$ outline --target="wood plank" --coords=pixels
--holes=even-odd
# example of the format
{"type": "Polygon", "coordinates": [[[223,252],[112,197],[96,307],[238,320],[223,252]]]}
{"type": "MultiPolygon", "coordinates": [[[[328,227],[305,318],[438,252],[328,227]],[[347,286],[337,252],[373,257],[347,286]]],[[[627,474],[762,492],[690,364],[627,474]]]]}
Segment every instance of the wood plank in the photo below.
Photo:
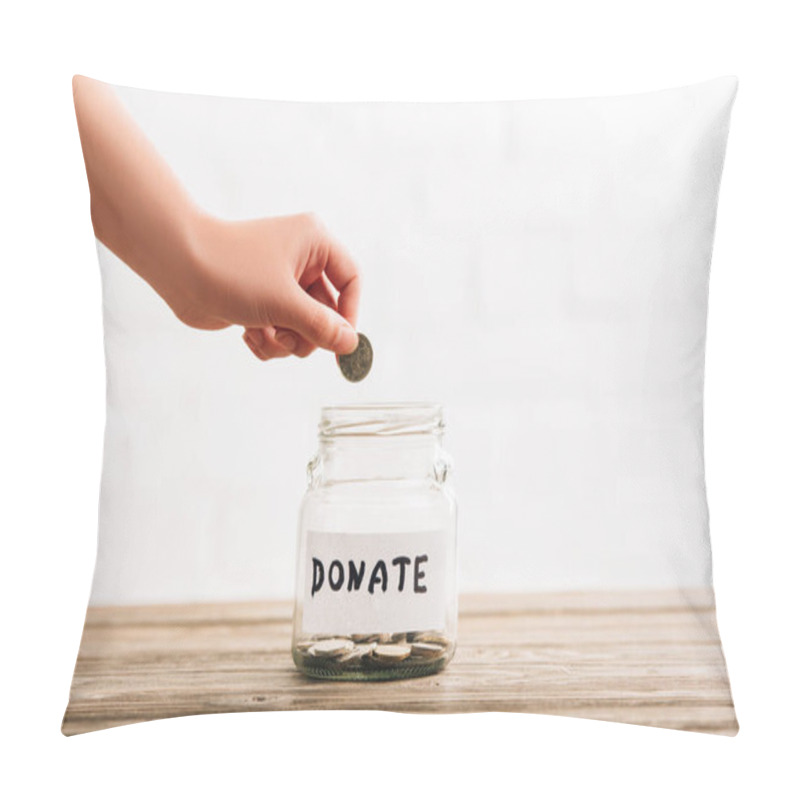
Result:
{"type": "Polygon", "coordinates": [[[295,669],[290,655],[292,602],[288,601],[202,605],[89,608],[62,731],[68,735],[147,720],[194,714],[260,710],[323,709],[375,709],[408,713],[449,713],[503,711],[553,714],[733,735],[738,729],[716,623],[712,591],[701,589],[676,592],[643,592],[468,595],[460,599],[458,646],[453,662],[439,675],[384,683],[329,682],[306,678],[295,669]]]}

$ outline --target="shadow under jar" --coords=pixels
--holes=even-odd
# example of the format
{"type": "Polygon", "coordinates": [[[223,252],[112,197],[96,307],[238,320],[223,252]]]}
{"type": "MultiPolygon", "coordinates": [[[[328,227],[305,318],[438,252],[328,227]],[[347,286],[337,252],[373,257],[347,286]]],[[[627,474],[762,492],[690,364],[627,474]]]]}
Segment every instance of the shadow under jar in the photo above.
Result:
{"type": "Polygon", "coordinates": [[[457,618],[456,555],[456,501],[446,483],[451,462],[441,446],[444,428],[441,406],[425,404],[339,406],[323,408],[319,430],[319,452],[308,466],[308,486],[300,511],[292,656],[298,669],[315,678],[358,681],[408,678],[432,674],[444,668],[455,652],[457,618]]]}

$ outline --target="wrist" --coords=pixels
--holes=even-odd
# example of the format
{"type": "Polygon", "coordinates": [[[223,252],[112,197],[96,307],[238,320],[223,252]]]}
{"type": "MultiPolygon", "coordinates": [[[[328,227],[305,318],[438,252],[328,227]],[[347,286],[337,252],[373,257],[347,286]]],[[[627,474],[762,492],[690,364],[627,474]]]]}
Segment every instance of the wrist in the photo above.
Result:
{"type": "Polygon", "coordinates": [[[210,299],[215,296],[216,272],[219,262],[218,255],[224,222],[196,207],[191,207],[186,212],[181,239],[182,243],[182,252],[180,270],[182,274],[182,289],[193,308],[206,310],[211,306],[210,299]]]}

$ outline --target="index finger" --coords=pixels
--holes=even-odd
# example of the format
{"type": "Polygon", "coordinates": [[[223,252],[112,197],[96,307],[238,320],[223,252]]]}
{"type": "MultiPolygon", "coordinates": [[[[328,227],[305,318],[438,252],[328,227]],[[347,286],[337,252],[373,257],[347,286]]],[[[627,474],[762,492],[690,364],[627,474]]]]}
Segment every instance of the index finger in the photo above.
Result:
{"type": "Polygon", "coordinates": [[[331,239],[329,244],[328,255],[324,271],[330,281],[339,293],[337,304],[337,310],[352,326],[356,327],[361,286],[361,278],[359,268],[343,247],[331,239]]]}

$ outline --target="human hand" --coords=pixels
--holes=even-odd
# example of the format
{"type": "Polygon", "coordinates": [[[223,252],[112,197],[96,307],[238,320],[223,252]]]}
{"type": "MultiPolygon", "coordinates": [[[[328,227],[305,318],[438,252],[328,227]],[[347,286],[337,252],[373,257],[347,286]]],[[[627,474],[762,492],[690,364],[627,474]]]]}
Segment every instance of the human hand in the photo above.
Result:
{"type": "Polygon", "coordinates": [[[354,328],[358,308],[360,283],[357,266],[311,214],[228,222],[200,212],[168,165],[123,108],[109,85],[80,76],[74,76],[73,89],[77,120],[90,189],[92,220],[96,237],[154,288],[181,321],[193,327],[214,330],[237,324],[245,327],[245,342],[261,360],[294,354],[303,357],[319,346],[343,355],[354,351],[359,341],[354,328]]]}
{"type": "Polygon", "coordinates": [[[233,324],[245,326],[244,340],[253,353],[262,360],[293,355],[305,357],[319,346],[340,354],[352,353],[359,342],[355,331],[360,289],[359,269],[343,248],[327,232],[314,215],[301,215],[228,222],[203,215],[199,216],[193,228],[189,273],[181,286],[164,298],[183,322],[196,328],[217,329],[233,324]]]}

